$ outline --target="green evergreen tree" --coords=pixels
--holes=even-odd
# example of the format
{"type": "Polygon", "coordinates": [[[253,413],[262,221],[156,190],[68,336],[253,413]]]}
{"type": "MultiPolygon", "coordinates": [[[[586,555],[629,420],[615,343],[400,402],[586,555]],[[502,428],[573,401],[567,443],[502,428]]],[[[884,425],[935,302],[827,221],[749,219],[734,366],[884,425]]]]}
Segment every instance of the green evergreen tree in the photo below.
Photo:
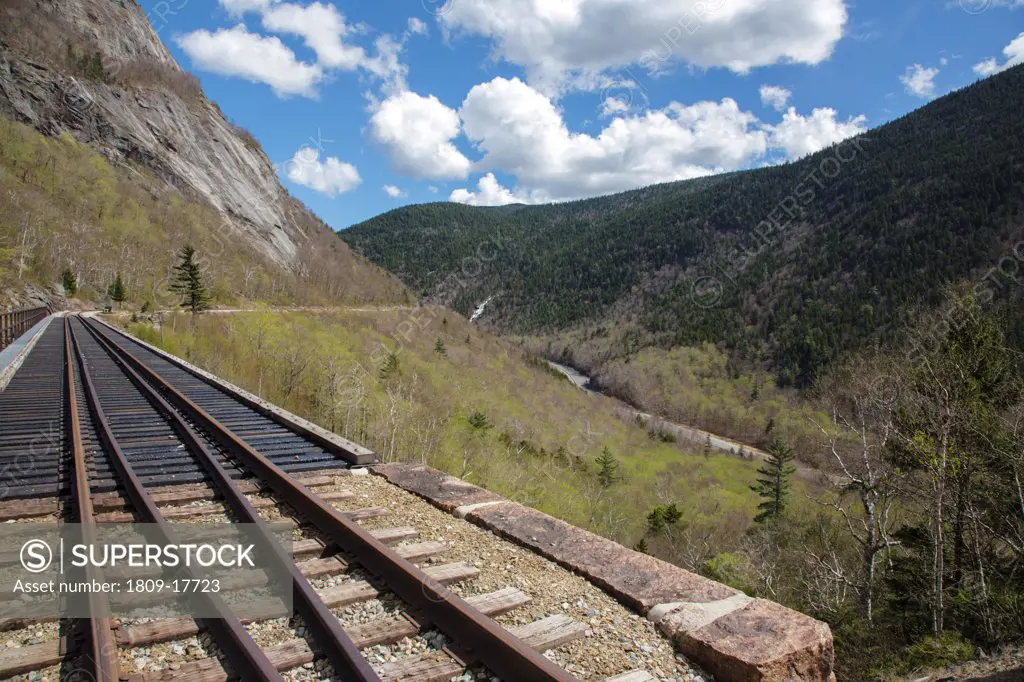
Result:
{"type": "Polygon", "coordinates": [[[108,289],[108,294],[111,300],[115,302],[120,306],[126,299],[126,292],[120,273],[118,272],[115,277],[115,279],[108,289]]]}
{"type": "Polygon", "coordinates": [[[657,505],[647,514],[647,528],[649,533],[654,534],[659,534],[664,530],[666,521],[665,514],[666,509],[663,505],[657,505]]]}
{"type": "Polygon", "coordinates": [[[790,478],[796,469],[792,464],[794,457],[793,451],[780,439],[775,439],[767,450],[768,458],[763,466],[756,471],[759,475],[757,484],[750,488],[764,500],[759,504],[760,512],[756,515],[754,520],[758,523],[775,520],[782,516],[785,510],[790,489],[790,478]]]}
{"type": "Polygon", "coordinates": [[[605,446],[596,461],[598,468],[597,476],[601,485],[606,488],[621,480],[621,475],[619,471],[620,464],[619,463],[609,448],[605,446]]]}
{"type": "Polygon", "coordinates": [[[186,244],[178,253],[180,261],[174,268],[173,279],[169,289],[182,298],[181,307],[188,309],[195,315],[205,310],[209,309],[211,297],[203,281],[201,270],[196,258],[196,250],[190,245],[186,244]]]}
{"type": "Polygon", "coordinates": [[[65,269],[62,274],[62,284],[65,290],[67,296],[72,297],[77,294],[77,280],[73,272],[69,269],[65,269]]]}
{"type": "Polygon", "coordinates": [[[444,357],[446,357],[447,353],[445,345],[442,339],[438,337],[435,344],[434,350],[437,355],[444,357]]]}
{"type": "Polygon", "coordinates": [[[475,430],[480,431],[486,430],[492,428],[485,414],[479,411],[475,411],[469,415],[468,420],[469,425],[475,430]]]}
{"type": "Polygon", "coordinates": [[[649,554],[648,542],[647,544],[646,538],[642,537],[639,541],[634,547],[635,551],[645,554],[649,554]]]}
{"type": "Polygon", "coordinates": [[[390,351],[381,365],[379,372],[381,378],[387,378],[398,372],[400,365],[398,356],[395,351],[390,351]]]}
{"type": "Polygon", "coordinates": [[[682,518],[682,513],[678,508],[677,503],[672,503],[665,508],[665,521],[667,525],[676,525],[682,518]]]}

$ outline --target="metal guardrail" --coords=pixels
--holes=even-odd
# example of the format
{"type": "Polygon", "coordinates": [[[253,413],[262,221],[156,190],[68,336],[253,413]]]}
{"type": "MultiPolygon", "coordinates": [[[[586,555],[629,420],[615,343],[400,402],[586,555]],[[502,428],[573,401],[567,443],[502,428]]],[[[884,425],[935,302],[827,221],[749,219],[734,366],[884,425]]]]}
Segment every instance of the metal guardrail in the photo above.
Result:
{"type": "Polygon", "coordinates": [[[49,314],[49,309],[45,307],[19,310],[7,312],[0,310],[0,351],[3,350],[23,334],[49,314]]]}

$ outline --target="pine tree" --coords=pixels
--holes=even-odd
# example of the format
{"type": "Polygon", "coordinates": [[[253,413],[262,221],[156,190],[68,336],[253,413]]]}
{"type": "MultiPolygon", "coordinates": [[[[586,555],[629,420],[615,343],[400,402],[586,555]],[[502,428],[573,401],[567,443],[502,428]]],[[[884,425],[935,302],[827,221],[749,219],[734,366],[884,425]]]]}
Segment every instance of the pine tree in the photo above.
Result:
{"type": "Polygon", "coordinates": [[[181,307],[189,309],[194,315],[210,308],[210,295],[202,279],[202,275],[199,265],[196,261],[196,251],[191,245],[185,244],[178,254],[180,261],[174,268],[173,280],[170,286],[170,290],[182,298],[181,307]]]}
{"type": "Polygon", "coordinates": [[[482,431],[492,428],[485,414],[479,411],[474,411],[468,418],[468,422],[473,429],[477,431],[482,431]]]}
{"type": "Polygon", "coordinates": [[[775,439],[767,450],[768,458],[765,463],[757,472],[759,476],[757,484],[750,488],[764,499],[759,505],[760,511],[754,519],[757,523],[763,523],[767,521],[776,520],[781,517],[785,510],[790,487],[790,478],[796,468],[791,464],[794,458],[793,451],[780,439],[775,439]]]}
{"type": "Polygon", "coordinates": [[[400,364],[398,356],[395,351],[390,351],[383,362],[379,370],[380,378],[386,378],[398,372],[400,364]]]}
{"type": "Polygon", "coordinates": [[[62,274],[62,284],[67,296],[72,297],[77,294],[77,280],[73,272],[69,269],[65,269],[62,274]]]}
{"type": "Polygon", "coordinates": [[[602,451],[601,455],[597,458],[596,462],[599,468],[597,475],[599,481],[602,486],[607,488],[622,479],[618,470],[620,465],[609,448],[605,446],[602,451]]]}
{"type": "Polygon", "coordinates": [[[676,525],[682,518],[682,513],[679,509],[676,503],[670,503],[665,509],[664,517],[666,525],[676,525]]]}
{"type": "Polygon", "coordinates": [[[647,524],[648,532],[652,534],[659,534],[664,530],[666,521],[665,515],[666,509],[663,505],[658,505],[653,508],[647,516],[647,524]]]}
{"type": "Polygon", "coordinates": [[[442,339],[438,336],[434,349],[435,353],[442,357],[446,357],[447,353],[445,345],[442,339]]]}
{"type": "Polygon", "coordinates": [[[119,305],[125,301],[126,297],[126,292],[120,273],[118,272],[113,283],[112,283],[108,289],[108,294],[111,299],[119,305]]]}
{"type": "Polygon", "coordinates": [[[648,544],[645,537],[641,537],[640,541],[634,546],[634,550],[641,553],[646,554],[650,553],[649,552],[648,544]]]}

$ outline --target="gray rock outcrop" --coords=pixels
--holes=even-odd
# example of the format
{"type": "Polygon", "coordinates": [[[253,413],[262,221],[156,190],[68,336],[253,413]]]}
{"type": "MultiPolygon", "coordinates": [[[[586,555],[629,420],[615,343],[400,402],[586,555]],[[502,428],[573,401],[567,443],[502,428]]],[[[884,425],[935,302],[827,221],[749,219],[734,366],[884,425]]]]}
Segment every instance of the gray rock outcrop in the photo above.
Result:
{"type": "Polygon", "coordinates": [[[6,22],[19,22],[0,31],[0,115],[28,124],[50,136],[66,132],[100,150],[112,163],[139,164],[182,192],[202,198],[220,212],[228,228],[244,237],[273,261],[285,266],[293,265],[300,247],[313,230],[328,229],[290,197],[279,183],[275,167],[252,137],[232,125],[215,105],[204,97],[196,81],[179,67],[163,44],[140,5],[133,0],[78,0],[48,1],[14,0],[7,9],[6,22]],[[87,58],[92,48],[99,52],[108,78],[93,79],[67,74],[61,46],[78,45],[87,58]]]}

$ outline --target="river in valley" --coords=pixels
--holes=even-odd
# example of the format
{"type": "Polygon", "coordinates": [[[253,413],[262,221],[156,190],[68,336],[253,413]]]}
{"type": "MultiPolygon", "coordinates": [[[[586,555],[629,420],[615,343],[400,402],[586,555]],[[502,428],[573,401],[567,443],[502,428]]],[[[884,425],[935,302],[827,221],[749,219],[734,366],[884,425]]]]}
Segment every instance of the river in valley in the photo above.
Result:
{"type": "Polygon", "coordinates": [[[548,365],[565,376],[575,385],[582,390],[589,393],[601,393],[617,401],[634,418],[640,417],[653,429],[671,434],[677,438],[708,445],[713,449],[736,455],[743,453],[750,457],[764,458],[765,453],[751,446],[698,429],[669,421],[642,411],[616,397],[604,393],[594,388],[590,377],[572,367],[546,360],[548,365]]]}

